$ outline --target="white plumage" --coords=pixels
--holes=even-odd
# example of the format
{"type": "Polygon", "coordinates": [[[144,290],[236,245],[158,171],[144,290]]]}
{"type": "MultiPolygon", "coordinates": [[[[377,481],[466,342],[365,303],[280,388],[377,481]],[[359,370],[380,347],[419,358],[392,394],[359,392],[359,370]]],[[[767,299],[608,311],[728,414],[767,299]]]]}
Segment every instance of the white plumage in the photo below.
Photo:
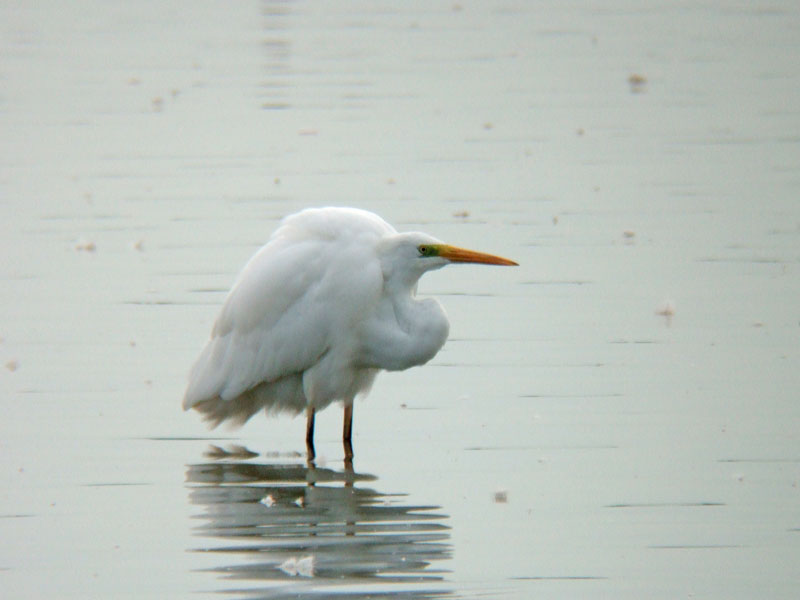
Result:
{"type": "MultiPolygon", "coordinates": [[[[285,218],[266,244],[250,259],[237,279],[212,330],[211,337],[193,367],[182,406],[199,410],[213,426],[227,420],[240,425],[263,408],[269,413],[307,411],[309,416],[309,449],[312,453],[313,414],[335,401],[342,401],[350,411],[355,397],[368,391],[379,369],[400,370],[425,363],[433,357],[446,341],[449,325],[443,309],[435,299],[416,300],[416,282],[426,271],[442,267],[451,262],[483,262],[493,264],[516,264],[509,260],[455,248],[423,233],[400,233],[374,213],[350,208],[308,209],[285,218]]],[[[345,439],[349,442],[349,424],[345,422],[345,439]]]]}

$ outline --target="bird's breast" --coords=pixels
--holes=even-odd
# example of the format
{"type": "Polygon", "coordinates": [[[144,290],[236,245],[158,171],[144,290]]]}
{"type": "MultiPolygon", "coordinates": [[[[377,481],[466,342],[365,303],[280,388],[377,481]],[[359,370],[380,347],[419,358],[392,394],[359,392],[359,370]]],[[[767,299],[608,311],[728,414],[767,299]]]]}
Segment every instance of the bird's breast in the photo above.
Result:
{"type": "Polygon", "coordinates": [[[383,302],[374,313],[365,320],[361,329],[361,342],[356,355],[356,364],[365,367],[396,371],[424,364],[434,357],[446,341],[449,331],[449,323],[442,307],[436,300],[428,299],[420,301],[409,298],[408,302],[383,302]]]}

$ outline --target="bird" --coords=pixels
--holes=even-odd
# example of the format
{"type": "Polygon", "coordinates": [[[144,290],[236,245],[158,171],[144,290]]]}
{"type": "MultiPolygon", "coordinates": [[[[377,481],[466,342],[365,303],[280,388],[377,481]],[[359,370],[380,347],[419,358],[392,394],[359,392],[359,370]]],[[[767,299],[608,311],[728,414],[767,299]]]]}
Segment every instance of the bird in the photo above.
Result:
{"type": "Polygon", "coordinates": [[[342,207],[308,208],[285,217],[264,246],[254,254],[237,277],[212,328],[210,338],[191,369],[183,403],[184,410],[196,409],[213,428],[223,422],[240,426],[263,409],[268,416],[281,413],[306,414],[306,444],[309,460],[314,459],[314,414],[337,401],[345,406],[342,437],[346,460],[353,458],[352,441],[353,404],[356,397],[367,395],[379,371],[400,371],[429,362],[443,346],[449,334],[449,321],[441,304],[434,298],[417,299],[417,283],[424,273],[455,263],[480,263],[492,265],[517,266],[515,261],[450,245],[423,232],[399,232],[376,214],[361,209],[342,207]]]}

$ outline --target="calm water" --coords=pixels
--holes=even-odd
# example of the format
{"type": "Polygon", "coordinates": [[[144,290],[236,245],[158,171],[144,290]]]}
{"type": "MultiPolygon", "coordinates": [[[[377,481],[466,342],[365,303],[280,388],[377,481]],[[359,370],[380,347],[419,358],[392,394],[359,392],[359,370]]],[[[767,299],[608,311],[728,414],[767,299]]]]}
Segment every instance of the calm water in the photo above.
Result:
{"type": "Polygon", "coordinates": [[[197,597],[498,598],[794,598],[800,583],[800,310],[800,11],[795,4],[668,3],[646,9],[637,3],[419,2],[323,4],[267,0],[247,3],[5,3],[0,6],[0,190],[3,266],[0,276],[0,472],[0,592],[4,598],[197,597]],[[319,415],[316,465],[304,462],[302,419],[255,419],[242,430],[211,432],[179,407],[187,372],[236,273],[283,216],[304,206],[348,204],[376,211],[402,230],[421,229],[453,243],[515,258],[519,269],[452,267],[424,277],[420,292],[439,296],[451,316],[451,340],[428,367],[380,377],[369,399],[355,407],[355,464],[343,463],[338,407],[319,415]]]}

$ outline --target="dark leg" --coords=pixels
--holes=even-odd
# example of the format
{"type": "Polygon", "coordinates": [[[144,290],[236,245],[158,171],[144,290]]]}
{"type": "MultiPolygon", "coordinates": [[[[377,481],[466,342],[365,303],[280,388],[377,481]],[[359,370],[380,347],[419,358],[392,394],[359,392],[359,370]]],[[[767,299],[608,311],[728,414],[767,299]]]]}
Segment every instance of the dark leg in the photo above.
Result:
{"type": "Polygon", "coordinates": [[[315,409],[312,407],[307,407],[307,418],[306,441],[308,456],[309,461],[315,458],[314,440],[314,431],[315,409]]]}
{"type": "Polygon", "coordinates": [[[352,461],[353,456],[353,452],[351,440],[352,432],[353,408],[353,404],[345,404],[344,409],[343,438],[343,443],[346,461],[352,461]]]}
{"type": "MultiPolygon", "coordinates": [[[[351,440],[352,428],[353,408],[353,404],[345,404],[344,409],[343,443],[344,449],[344,473],[345,477],[344,488],[353,488],[354,484],[355,475],[353,467],[353,452],[351,440]]],[[[348,537],[354,537],[356,533],[356,520],[348,520],[346,522],[345,535],[348,537]]]]}

